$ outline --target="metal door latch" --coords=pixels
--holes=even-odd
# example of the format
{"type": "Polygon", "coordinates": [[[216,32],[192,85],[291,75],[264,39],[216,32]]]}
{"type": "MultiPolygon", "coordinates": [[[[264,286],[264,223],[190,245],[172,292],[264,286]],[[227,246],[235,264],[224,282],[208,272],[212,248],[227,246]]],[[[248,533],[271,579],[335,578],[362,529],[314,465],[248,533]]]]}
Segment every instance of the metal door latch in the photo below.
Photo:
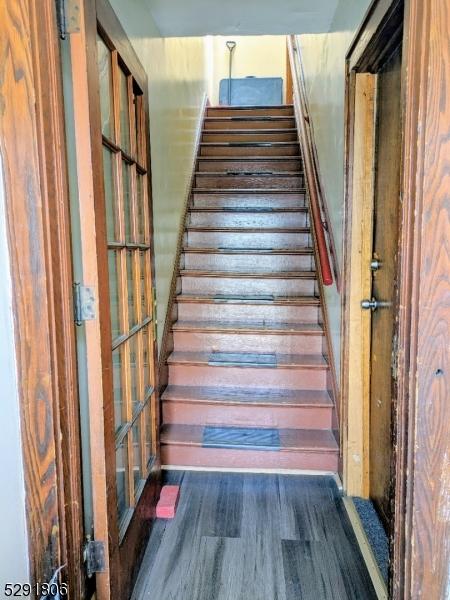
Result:
{"type": "Polygon", "coordinates": [[[370,308],[373,312],[374,311],[379,307],[379,302],[374,298],[371,299],[373,300],[366,299],[361,301],[361,308],[365,310],[369,310],[370,308]]]}
{"type": "Polygon", "coordinates": [[[77,282],[73,284],[74,294],[74,319],[77,326],[81,326],[86,321],[96,319],[95,304],[95,296],[93,287],[84,286],[77,282]]]}

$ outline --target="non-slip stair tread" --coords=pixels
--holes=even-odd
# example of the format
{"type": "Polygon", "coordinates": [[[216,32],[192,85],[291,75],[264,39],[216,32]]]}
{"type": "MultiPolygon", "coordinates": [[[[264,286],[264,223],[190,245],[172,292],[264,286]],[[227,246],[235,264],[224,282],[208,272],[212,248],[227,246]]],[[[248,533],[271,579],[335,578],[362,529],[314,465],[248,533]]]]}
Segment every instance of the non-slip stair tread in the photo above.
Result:
{"type": "Polygon", "coordinates": [[[333,405],[328,392],[320,390],[291,390],[269,389],[252,389],[235,387],[231,388],[203,386],[182,386],[168,385],[162,396],[162,401],[180,401],[200,403],[267,405],[305,407],[309,406],[331,408],[333,405]]]}
{"type": "MultiPolygon", "coordinates": [[[[338,447],[336,441],[332,432],[328,430],[304,429],[279,429],[280,447],[279,451],[295,451],[300,450],[306,452],[338,452],[338,447]]],[[[161,430],[161,444],[168,444],[202,446],[203,442],[204,426],[173,424],[164,424],[161,430]]]]}
{"type": "Polygon", "coordinates": [[[286,334],[293,333],[307,335],[323,335],[324,331],[322,326],[316,323],[306,323],[298,322],[294,323],[278,322],[273,322],[262,320],[230,321],[214,321],[206,320],[202,321],[188,320],[179,320],[173,324],[173,331],[193,331],[230,332],[234,331],[243,332],[276,333],[278,332],[286,334]]]}
{"type": "Polygon", "coordinates": [[[179,271],[182,276],[193,277],[204,277],[227,278],[247,278],[251,279],[255,278],[276,279],[316,279],[316,271],[280,271],[276,272],[272,270],[268,271],[260,270],[261,271],[253,270],[249,272],[226,270],[227,271],[209,270],[183,269],[179,271]]]}
{"type": "Polygon", "coordinates": [[[256,305],[261,304],[267,305],[274,304],[290,305],[311,306],[320,306],[320,299],[313,296],[285,296],[263,295],[231,295],[203,294],[201,295],[184,293],[177,296],[175,301],[191,303],[195,302],[202,303],[224,303],[247,304],[252,304],[256,305]]]}
{"type": "MultiPolygon", "coordinates": [[[[319,369],[328,368],[328,364],[324,356],[320,354],[275,354],[275,358],[273,363],[269,362],[266,363],[261,360],[261,355],[247,352],[229,352],[230,358],[229,362],[217,362],[212,352],[198,352],[178,351],[176,350],[169,355],[168,360],[169,364],[211,365],[217,366],[219,364],[224,367],[237,366],[244,368],[259,368],[263,367],[284,368],[306,367],[312,369],[319,369]],[[252,356],[254,357],[252,363],[252,356]]],[[[228,353],[216,353],[223,355],[228,353]]]]}

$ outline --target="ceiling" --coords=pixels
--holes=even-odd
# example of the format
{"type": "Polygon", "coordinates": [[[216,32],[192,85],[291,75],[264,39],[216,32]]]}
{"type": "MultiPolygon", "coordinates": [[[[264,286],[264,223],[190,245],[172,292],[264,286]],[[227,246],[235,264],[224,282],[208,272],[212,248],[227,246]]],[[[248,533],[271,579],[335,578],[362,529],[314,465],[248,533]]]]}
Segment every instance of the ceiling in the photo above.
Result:
{"type": "Polygon", "coordinates": [[[338,0],[146,0],[156,25],[163,37],[215,35],[246,35],[304,33],[328,32],[338,4],[338,0]]]}

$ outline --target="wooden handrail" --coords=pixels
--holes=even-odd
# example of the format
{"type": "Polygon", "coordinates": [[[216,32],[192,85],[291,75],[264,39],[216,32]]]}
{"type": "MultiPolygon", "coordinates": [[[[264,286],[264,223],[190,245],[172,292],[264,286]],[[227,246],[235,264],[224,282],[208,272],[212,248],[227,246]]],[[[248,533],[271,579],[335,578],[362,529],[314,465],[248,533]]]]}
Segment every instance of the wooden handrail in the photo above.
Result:
{"type": "Polygon", "coordinates": [[[294,90],[294,106],[295,109],[304,167],[308,186],[314,233],[315,233],[318,255],[320,269],[323,285],[329,286],[333,284],[333,278],[328,248],[325,233],[325,229],[320,206],[318,177],[312,149],[312,141],[308,125],[309,121],[304,84],[297,71],[295,59],[295,54],[296,50],[293,36],[288,36],[288,48],[289,58],[294,90]],[[298,97],[298,106],[295,101],[298,97]]]}

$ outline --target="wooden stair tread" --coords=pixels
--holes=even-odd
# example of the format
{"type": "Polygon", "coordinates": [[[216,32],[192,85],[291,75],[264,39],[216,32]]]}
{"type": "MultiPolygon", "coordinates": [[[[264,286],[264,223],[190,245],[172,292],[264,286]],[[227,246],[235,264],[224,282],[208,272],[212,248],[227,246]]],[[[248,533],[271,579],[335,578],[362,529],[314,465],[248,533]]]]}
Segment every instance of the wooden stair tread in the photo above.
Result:
{"type": "Polygon", "coordinates": [[[239,207],[235,208],[221,207],[191,207],[189,210],[190,213],[211,213],[242,214],[282,214],[287,213],[291,214],[302,213],[309,213],[309,208],[300,206],[298,207],[283,207],[279,208],[261,207],[263,208],[250,206],[245,208],[239,207]]]}
{"type": "Polygon", "coordinates": [[[184,246],[182,251],[186,253],[213,254],[248,255],[312,255],[314,252],[311,247],[297,248],[274,249],[254,248],[214,248],[202,247],[184,246]]]}
{"type": "Polygon", "coordinates": [[[249,177],[295,177],[304,176],[304,171],[284,171],[270,172],[266,171],[260,172],[238,172],[216,171],[196,171],[194,176],[209,177],[240,177],[244,176],[249,177]]]}
{"type": "Polygon", "coordinates": [[[208,106],[207,110],[229,111],[231,110],[235,111],[244,110],[259,110],[268,109],[272,110],[281,109],[293,109],[293,104],[285,103],[287,104],[262,105],[240,105],[238,106],[230,105],[208,106]]]}
{"type": "Polygon", "coordinates": [[[220,142],[201,142],[199,146],[205,146],[210,147],[214,146],[249,147],[274,146],[279,147],[285,147],[288,145],[295,145],[300,147],[299,141],[278,141],[256,142],[248,141],[232,142],[228,142],[224,141],[220,142]]]}
{"type": "MultiPolygon", "coordinates": [[[[221,364],[225,368],[238,366],[242,368],[289,368],[306,367],[312,369],[328,369],[328,363],[322,354],[276,354],[276,366],[272,366],[262,363],[258,363],[259,355],[253,353],[255,360],[254,364],[243,360],[240,362],[240,355],[246,358],[252,354],[248,352],[241,353],[233,352],[229,354],[237,357],[234,361],[230,355],[230,362],[221,364]]],[[[217,366],[217,363],[211,364],[211,360],[212,352],[201,352],[173,351],[168,358],[168,363],[173,364],[206,365],[217,366]]]]}
{"type": "MultiPolygon", "coordinates": [[[[330,452],[334,453],[338,452],[338,447],[335,439],[331,431],[327,430],[301,429],[279,429],[280,441],[280,447],[279,452],[300,450],[304,452],[330,452]]],[[[204,426],[172,424],[167,424],[162,426],[161,433],[161,444],[173,444],[191,446],[202,446],[203,434],[204,426]]]]}
{"type": "Polygon", "coordinates": [[[255,232],[260,233],[310,233],[311,231],[310,227],[296,227],[294,228],[278,227],[228,227],[206,226],[187,225],[185,230],[191,231],[222,232],[245,233],[255,232]]]}
{"type": "Polygon", "coordinates": [[[176,302],[189,303],[212,303],[216,304],[227,303],[233,304],[270,305],[281,305],[316,306],[320,306],[320,299],[316,297],[300,296],[275,296],[271,300],[266,296],[262,296],[258,298],[258,296],[230,296],[204,295],[199,296],[197,295],[181,294],[176,297],[176,302]]]}
{"type": "Polygon", "coordinates": [[[316,323],[308,323],[294,322],[290,323],[280,322],[266,322],[262,320],[233,321],[213,321],[207,320],[203,321],[183,320],[179,320],[173,324],[173,331],[180,331],[215,332],[221,333],[224,332],[274,334],[280,333],[286,335],[292,334],[311,335],[323,335],[324,333],[322,326],[316,323]]]}
{"type": "Polygon", "coordinates": [[[184,269],[179,271],[182,276],[195,277],[206,277],[227,278],[272,279],[316,279],[316,271],[284,271],[274,272],[273,270],[269,271],[257,271],[245,272],[229,270],[230,271],[184,269]]]}
{"type": "Polygon", "coordinates": [[[206,188],[196,187],[192,189],[192,193],[197,194],[201,193],[216,194],[261,194],[270,195],[278,193],[283,194],[291,193],[292,194],[297,194],[306,193],[306,188],[290,188],[286,189],[280,188],[206,188]]]}
{"type": "MultiPolygon", "coordinates": [[[[242,129],[237,128],[235,129],[203,129],[202,132],[207,134],[214,133],[227,135],[232,134],[253,134],[255,133],[259,135],[269,134],[276,133],[297,133],[297,128],[277,128],[255,129],[251,129],[246,128],[242,129]]],[[[289,118],[292,119],[292,117],[289,118]]]]}
{"type": "Polygon", "coordinates": [[[306,407],[310,406],[331,408],[333,404],[327,391],[317,390],[303,390],[253,389],[232,387],[184,386],[168,385],[162,396],[162,401],[178,401],[202,403],[237,404],[253,405],[296,406],[306,407]]]}
{"type": "Polygon", "coordinates": [[[252,121],[260,121],[283,120],[292,121],[294,117],[293,115],[268,115],[264,116],[258,115],[250,115],[246,116],[205,116],[205,122],[209,122],[216,121],[223,122],[238,121],[238,122],[247,120],[252,121]]]}
{"type": "MultiPolygon", "coordinates": [[[[288,161],[297,163],[301,161],[301,156],[285,155],[266,156],[256,155],[254,156],[230,155],[224,156],[198,156],[197,161],[208,162],[256,162],[254,163],[263,162],[284,162],[288,161]]],[[[205,145],[214,146],[223,146],[223,143],[205,143],[205,145]]],[[[289,144],[289,142],[283,142],[280,144],[289,144]]],[[[252,147],[252,143],[246,143],[251,147],[252,147]]]]}

